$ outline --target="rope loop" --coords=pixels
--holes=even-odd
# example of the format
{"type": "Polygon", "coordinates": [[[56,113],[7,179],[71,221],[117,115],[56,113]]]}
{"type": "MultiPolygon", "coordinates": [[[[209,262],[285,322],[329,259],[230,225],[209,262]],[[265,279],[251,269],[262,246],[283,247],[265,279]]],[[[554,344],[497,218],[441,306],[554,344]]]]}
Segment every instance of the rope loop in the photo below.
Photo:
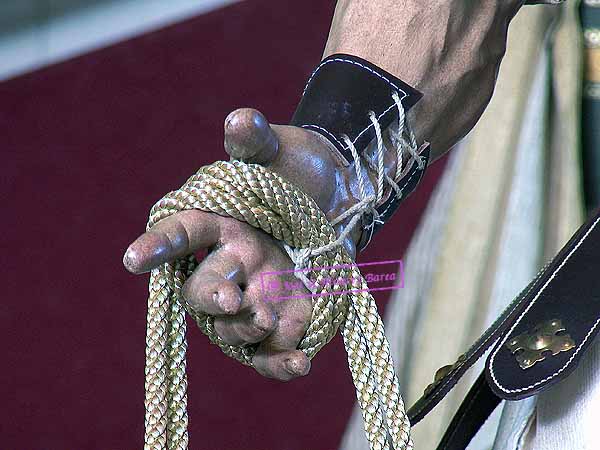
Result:
{"type": "MultiPolygon", "coordinates": [[[[167,194],[152,207],[147,226],[148,230],[159,221],[181,211],[197,209],[241,220],[271,235],[280,241],[296,267],[295,274],[312,293],[313,308],[310,324],[298,347],[311,359],[340,329],[343,338],[369,445],[372,450],[411,450],[410,429],[383,324],[365,280],[342,244],[349,233],[367,211],[372,212],[373,224],[380,220],[375,207],[383,197],[384,183],[388,183],[398,195],[402,195],[397,183],[402,170],[402,156],[405,148],[419,165],[424,163],[417,153],[414,135],[405,123],[404,110],[399,97],[395,92],[394,97],[399,113],[398,133],[391,133],[397,152],[396,175],[394,179],[385,174],[383,154],[385,150],[381,127],[374,112],[370,112],[369,117],[375,129],[377,142],[377,166],[360,156],[348,136],[341,136],[352,153],[359,189],[360,201],[347,211],[329,222],[314,200],[275,173],[260,165],[220,161],[201,168],[180,188],[167,194]],[[361,157],[377,173],[377,185],[374,194],[367,194],[361,157]],[[351,280],[351,289],[345,289],[337,283],[323,282],[329,280],[351,280]],[[349,218],[348,222],[338,237],[333,226],[349,218]]],[[[186,328],[185,311],[189,314],[203,333],[227,355],[250,367],[257,346],[233,346],[225,343],[214,330],[214,317],[198,313],[188,307],[182,297],[182,286],[198,265],[193,255],[154,269],[150,276],[147,320],[145,386],[145,450],[188,449],[187,421],[186,328]]]]}

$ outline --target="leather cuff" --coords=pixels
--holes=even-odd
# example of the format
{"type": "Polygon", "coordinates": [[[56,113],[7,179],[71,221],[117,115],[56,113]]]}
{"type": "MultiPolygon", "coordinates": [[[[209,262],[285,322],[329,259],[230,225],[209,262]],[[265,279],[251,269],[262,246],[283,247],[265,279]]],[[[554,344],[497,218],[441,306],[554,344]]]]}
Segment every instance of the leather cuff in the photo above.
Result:
{"type": "Polygon", "coordinates": [[[422,94],[394,76],[363,59],[345,54],[335,54],[324,59],[311,75],[307,83],[298,106],[289,124],[313,130],[326,137],[342,154],[348,163],[352,161],[351,152],[340,137],[345,134],[350,138],[360,154],[375,137],[375,130],[369,118],[369,111],[374,111],[383,130],[399,117],[392,96],[395,91],[400,97],[406,112],[421,98],[422,94]]]}
{"type": "Polygon", "coordinates": [[[408,197],[416,188],[420,182],[424,174],[428,164],[430,155],[430,148],[429,143],[425,143],[419,148],[418,153],[422,162],[418,164],[412,159],[405,174],[397,183],[402,193],[398,196],[394,195],[395,193],[391,192],[386,200],[375,208],[378,214],[378,220],[375,221],[372,213],[365,214],[363,221],[366,225],[357,244],[357,250],[362,251],[370,242],[375,233],[389,220],[404,199],[408,197]]]}
{"type": "MultiPolygon", "coordinates": [[[[311,75],[306,85],[299,104],[290,124],[311,130],[324,136],[332,143],[349,164],[353,160],[351,152],[341,136],[346,135],[353,143],[359,154],[363,153],[369,144],[375,137],[375,128],[369,117],[370,111],[374,112],[381,129],[386,129],[389,125],[398,120],[397,106],[393,98],[394,93],[398,94],[406,113],[422,97],[421,93],[404,82],[366,60],[348,54],[335,54],[324,59],[311,75]]],[[[402,190],[402,196],[390,195],[377,209],[380,221],[374,222],[372,216],[367,215],[363,220],[366,225],[357,247],[361,251],[369,243],[373,235],[394,212],[402,200],[412,192],[421,179],[427,165],[429,154],[428,143],[419,149],[421,163],[417,164],[412,158],[403,176],[397,182],[402,190]]]]}

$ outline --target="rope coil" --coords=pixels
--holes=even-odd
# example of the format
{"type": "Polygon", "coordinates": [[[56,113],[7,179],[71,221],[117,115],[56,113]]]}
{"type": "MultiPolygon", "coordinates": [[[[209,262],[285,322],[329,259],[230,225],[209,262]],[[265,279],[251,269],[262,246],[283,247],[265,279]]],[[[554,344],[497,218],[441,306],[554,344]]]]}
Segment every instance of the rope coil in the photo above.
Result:
{"type": "MultiPolygon", "coordinates": [[[[147,225],[148,230],[159,221],[180,211],[197,209],[241,220],[264,231],[283,243],[297,267],[320,268],[302,272],[312,287],[318,286],[318,295],[314,296],[311,322],[298,347],[311,359],[331,340],[339,329],[342,335],[370,448],[374,450],[394,449],[399,450],[412,449],[410,430],[382,321],[364,278],[342,245],[331,224],[313,199],[275,173],[260,165],[219,161],[202,168],[179,189],[167,194],[152,207],[147,225]],[[352,288],[329,282],[323,280],[350,280],[352,288]]],[[[192,311],[181,297],[182,286],[198,264],[193,255],[161,266],[150,273],[146,345],[145,450],[188,449],[185,312],[189,313],[202,332],[227,355],[250,367],[257,346],[233,346],[225,343],[214,330],[214,317],[192,311]]],[[[379,171],[379,188],[376,196],[362,198],[363,203],[354,216],[353,221],[361,216],[383,192],[383,178],[379,171]]],[[[357,154],[355,161],[360,172],[360,160],[357,154]]],[[[384,147],[379,145],[379,162],[384,147]]],[[[376,136],[381,145],[380,129],[376,136]]]]}

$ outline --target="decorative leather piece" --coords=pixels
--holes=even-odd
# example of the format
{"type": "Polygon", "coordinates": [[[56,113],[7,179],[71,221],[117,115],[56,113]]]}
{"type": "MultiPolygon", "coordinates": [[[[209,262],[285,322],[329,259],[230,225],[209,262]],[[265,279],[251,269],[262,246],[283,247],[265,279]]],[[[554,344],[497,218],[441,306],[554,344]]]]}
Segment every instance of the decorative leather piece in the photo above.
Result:
{"type": "Polygon", "coordinates": [[[551,319],[537,325],[532,329],[522,334],[508,340],[505,345],[512,353],[522,369],[527,369],[539,362],[543,361],[546,357],[553,356],[563,351],[568,351],[575,347],[575,344],[563,325],[561,319],[551,319]]]}
{"type": "Polygon", "coordinates": [[[568,376],[576,367],[582,356],[597,334],[600,321],[600,209],[577,232],[546,269],[541,277],[526,296],[524,305],[508,331],[492,351],[486,363],[486,374],[491,387],[496,394],[502,398],[510,400],[517,400],[536,394],[568,376]],[[576,346],[550,356],[526,369],[522,369],[506,343],[534,328],[539,324],[552,319],[559,319],[576,346]]]}
{"type": "Polygon", "coordinates": [[[538,274],[501,314],[496,320],[465,353],[460,356],[450,369],[446,371],[445,375],[428,386],[424,395],[407,411],[412,425],[417,423],[427,415],[449,392],[472,365],[500,338],[504,335],[513,322],[518,313],[522,310],[526,296],[544,273],[545,267],[538,274]]]}
{"type": "Polygon", "coordinates": [[[290,124],[312,130],[326,137],[342,154],[348,162],[352,161],[351,153],[341,137],[344,133],[351,139],[360,154],[375,136],[375,131],[369,116],[369,111],[374,111],[383,130],[398,118],[396,105],[391,95],[396,92],[400,97],[406,112],[422,97],[421,93],[382,69],[361,58],[344,54],[335,54],[324,59],[311,75],[306,85],[299,104],[290,124]]]}
{"type": "Polygon", "coordinates": [[[382,222],[374,221],[372,213],[364,214],[363,223],[367,224],[364,228],[360,239],[357,244],[357,248],[360,252],[369,244],[373,236],[389,219],[397,209],[401,202],[409,196],[414,191],[421,180],[428,165],[430,154],[430,148],[429,143],[426,143],[417,151],[422,160],[421,167],[412,158],[410,161],[411,166],[407,173],[397,183],[402,192],[400,196],[396,196],[393,190],[390,190],[388,198],[380,205],[376,209],[379,214],[379,220],[382,222]]]}
{"type": "Polygon", "coordinates": [[[438,404],[456,384],[461,377],[493,344],[498,343],[487,360],[486,375],[495,394],[503,399],[516,400],[535,394],[568,376],[575,367],[598,331],[600,320],[600,234],[600,209],[591,217],[575,234],[551,262],[546,265],[529,284],[502,313],[499,317],[441,378],[428,387],[427,392],[407,411],[412,424],[416,424],[438,404]],[[522,369],[509,348],[505,344],[512,339],[535,328],[539,324],[551,319],[559,319],[575,344],[574,348],[546,358],[528,369],[522,369]]]}

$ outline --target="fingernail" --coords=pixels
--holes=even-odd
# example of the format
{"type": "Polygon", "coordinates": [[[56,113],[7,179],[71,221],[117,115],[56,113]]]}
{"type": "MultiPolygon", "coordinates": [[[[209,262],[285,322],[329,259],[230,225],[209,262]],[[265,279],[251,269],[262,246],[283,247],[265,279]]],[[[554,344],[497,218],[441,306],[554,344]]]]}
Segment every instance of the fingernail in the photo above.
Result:
{"type": "Polygon", "coordinates": [[[136,273],[137,265],[137,258],[134,250],[130,248],[128,248],[125,253],[123,257],[123,263],[126,269],[131,272],[136,273]]]}
{"type": "Polygon", "coordinates": [[[236,313],[238,309],[239,305],[232,303],[228,298],[228,296],[220,295],[219,292],[213,292],[213,300],[220,308],[224,313],[228,315],[232,315],[236,313]]]}
{"type": "Polygon", "coordinates": [[[252,313],[252,320],[253,324],[256,328],[262,332],[267,332],[272,330],[276,321],[276,317],[274,312],[270,311],[263,311],[259,310],[260,311],[252,313]]]}
{"type": "Polygon", "coordinates": [[[168,260],[170,244],[166,238],[160,234],[147,233],[138,238],[127,250],[123,259],[123,263],[127,269],[131,272],[138,274],[148,271],[160,265],[168,260]]]}
{"type": "Polygon", "coordinates": [[[225,122],[225,148],[230,155],[235,158],[244,161],[250,161],[256,163],[264,163],[273,159],[277,151],[278,143],[277,137],[271,128],[265,117],[258,111],[246,108],[244,109],[239,109],[229,114],[225,122]]]}
{"type": "Polygon", "coordinates": [[[295,376],[299,376],[303,374],[302,373],[301,369],[298,365],[298,363],[295,359],[287,358],[284,362],[284,367],[286,371],[287,372],[291,375],[295,376]]]}

